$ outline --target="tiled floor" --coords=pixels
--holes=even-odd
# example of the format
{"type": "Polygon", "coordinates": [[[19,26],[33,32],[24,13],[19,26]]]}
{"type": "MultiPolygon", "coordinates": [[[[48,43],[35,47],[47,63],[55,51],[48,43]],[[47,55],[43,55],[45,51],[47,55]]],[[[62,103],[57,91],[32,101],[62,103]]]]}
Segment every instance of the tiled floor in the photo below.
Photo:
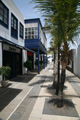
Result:
{"type": "MultiPolygon", "coordinates": [[[[48,89],[51,84],[52,86],[53,78],[53,68],[52,70],[53,65],[52,63],[45,68],[47,69],[42,70],[40,75],[36,75],[32,80],[27,83],[25,78],[24,82],[16,82],[18,83],[12,81],[13,84],[14,82],[14,85],[10,86],[9,87],[10,90],[11,88],[20,91],[20,93],[14,94],[14,99],[10,101],[8,105],[1,111],[0,116],[1,120],[80,120],[80,85],[80,79],[78,78],[68,71],[67,72],[67,76],[68,80],[66,79],[64,90],[64,99],[69,100],[73,103],[71,107],[68,107],[71,109],[67,109],[67,113],[66,111],[66,107],[60,109],[59,107],[58,112],[57,111],[53,104],[51,100],[56,99],[58,99],[58,97],[59,96],[55,95],[55,90],[53,89],[48,89]],[[51,114],[50,112],[51,109],[51,114]]],[[[4,93],[3,91],[2,95],[4,93]]],[[[5,91],[6,93],[6,90],[5,91]]]]}

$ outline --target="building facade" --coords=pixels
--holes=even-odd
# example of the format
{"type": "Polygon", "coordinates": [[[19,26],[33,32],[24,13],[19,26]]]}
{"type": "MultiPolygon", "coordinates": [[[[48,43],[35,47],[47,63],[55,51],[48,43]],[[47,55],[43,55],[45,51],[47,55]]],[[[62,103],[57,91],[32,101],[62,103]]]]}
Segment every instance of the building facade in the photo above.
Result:
{"type": "MultiPolygon", "coordinates": [[[[26,69],[24,67],[24,62],[27,60],[31,60],[32,62],[32,69],[34,69],[36,68],[35,63],[37,57],[38,61],[38,73],[40,72],[40,68],[39,61],[44,58],[44,62],[45,60],[45,56],[47,51],[46,47],[47,41],[45,34],[42,29],[42,27],[39,17],[38,19],[34,19],[26,20],[24,22],[24,18],[23,16],[19,10],[14,3],[13,0],[0,0],[0,67],[3,66],[10,66],[12,70],[11,69],[11,73],[10,78],[12,78],[16,76],[17,75],[26,73],[26,69]]],[[[1,79],[3,78],[0,75],[1,79]]],[[[45,63],[44,66],[45,68],[45,63]]]]}
{"type": "Polygon", "coordinates": [[[0,66],[7,66],[7,65],[11,67],[12,71],[11,72],[10,78],[15,77],[16,75],[24,73],[23,62],[25,58],[26,60],[26,56],[24,56],[25,52],[25,49],[23,52],[24,44],[24,18],[23,16],[14,3],[13,0],[1,0],[0,3],[0,66]],[[24,51],[24,55],[23,53],[24,51]]]}
{"type": "Polygon", "coordinates": [[[37,58],[35,60],[37,59],[38,61],[38,73],[40,73],[40,64],[39,63],[40,59],[43,59],[44,63],[44,68],[45,66],[46,57],[47,51],[47,41],[44,31],[43,31],[41,22],[39,18],[35,18],[37,19],[27,19],[24,21],[25,25],[25,48],[28,48],[36,52],[37,56],[37,58]]]}

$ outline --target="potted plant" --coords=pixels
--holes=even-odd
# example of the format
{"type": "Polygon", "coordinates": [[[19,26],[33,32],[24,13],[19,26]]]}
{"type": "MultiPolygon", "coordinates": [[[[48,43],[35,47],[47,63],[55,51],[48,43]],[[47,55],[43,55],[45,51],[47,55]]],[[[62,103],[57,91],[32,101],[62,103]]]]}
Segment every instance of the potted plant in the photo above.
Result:
{"type": "Polygon", "coordinates": [[[3,66],[1,67],[0,68],[0,75],[4,76],[3,77],[3,80],[1,82],[2,87],[7,87],[8,85],[8,81],[10,81],[6,79],[9,77],[11,70],[12,69],[8,66],[3,66]]]}
{"type": "Polygon", "coordinates": [[[24,63],[24,67],[28,69],[27,70],[28,72],[31,68],[32,70],[32,61],[28,60],[24,63]]]}

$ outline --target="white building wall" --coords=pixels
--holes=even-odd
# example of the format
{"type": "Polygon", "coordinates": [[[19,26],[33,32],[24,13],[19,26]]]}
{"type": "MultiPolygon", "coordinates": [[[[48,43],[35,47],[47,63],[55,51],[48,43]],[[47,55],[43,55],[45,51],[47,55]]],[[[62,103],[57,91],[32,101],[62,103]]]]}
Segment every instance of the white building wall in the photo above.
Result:
{"type": "Polygon", "coordinates": [[[25,28],[36,27],[38,27],[38,23],[26,23],[25,26],[25,28]]]}
{"type": "Polygon", "coordinates": [[[80,44],[77,49],[73,50],[73,61],[74,65],[73,63],[73,68],[74,74],[76,74],[79,78],[80,76],[80,44]]]}
{"type": "Polygon", "coordinates": [[[40,25],[39,26],[39,39],[41,39],[42,44],[44,44],[43,33],[43,32],[40,25]]]}
{"type": "MultiPolygon", "coordinates": [[[[0,68],[2,65],[2,43],[0,43],[0,68]]],[[[2,78],[0,74],[0,82],[2,78]]]]}
{"type": "Polygon", "coordinates": [[[27,72],[27,68],[24,67],[24,62],[26,62],[27,58],[27,52],[28,51],[24,50],[22,52],[22,74],[25,74],[27,72]]]}
{"type": "Polygon", "coordinates": [[[13,0],[2,0],[2,1],[6,6],[9,10],[9,29],[6,29],[4,26],[0,25],[0,36],[9,40],[19,45],[24,46],[24,40],[19,37],[19,26],[20,28],[19,23],[20,21],[23,25],[24,27],[24,17],[23,16],[19,10],[14,3],[13,0]],[[18,20],[18,40],[12,37],[11,36],[11,13],[15,14],[14,15],[18,20]]]}
{"type": "Polygon", "coordinates": [[[40,38],[42,43],[47,49],[47,41],[43,32],[40,25],[39,26],[39,40],[40,38]]]}

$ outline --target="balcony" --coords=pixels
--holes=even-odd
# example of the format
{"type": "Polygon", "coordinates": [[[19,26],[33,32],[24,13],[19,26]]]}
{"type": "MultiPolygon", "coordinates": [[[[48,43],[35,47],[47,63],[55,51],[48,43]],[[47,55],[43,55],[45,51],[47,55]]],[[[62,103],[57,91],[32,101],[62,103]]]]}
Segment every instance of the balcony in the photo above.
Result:
{"type": "Polygon", "coordinates": [[[37,52],[39,48],[40,54],[46,54],[47,50],[43,44],[42,44],[41,40],[37,39],[25,39],[25,47],[33,50],[37,52]]]}

